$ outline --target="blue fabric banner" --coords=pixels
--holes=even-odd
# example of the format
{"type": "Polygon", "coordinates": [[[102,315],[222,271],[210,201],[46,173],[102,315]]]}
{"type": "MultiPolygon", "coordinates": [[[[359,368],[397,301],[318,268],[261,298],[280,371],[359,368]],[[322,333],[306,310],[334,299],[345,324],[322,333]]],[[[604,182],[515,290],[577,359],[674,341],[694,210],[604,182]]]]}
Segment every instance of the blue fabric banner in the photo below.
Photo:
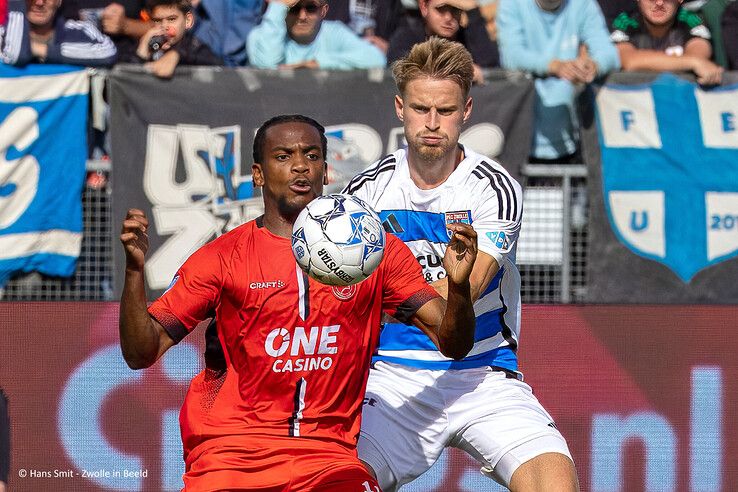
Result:
{"type": "Polygon", "coordinates": [[[600,179],[591,179],[591,188],[600,188],[601,198],[592,202],[602,213],[611,231],[606,237],[593,234],[591,263],[598,275],[590,275],[596,285],[590,286],[590,300],[594,302],[734,302],[738,291],[732,271],[738,255],[738,84],[707,88],[669,74],[662,74],[653,80],[643,83],[619,83],[611,78],[597,93],[595,109],[601,158],[600,179]],[[612,241],[612,235],[620,247],[604,246],[602,242],[612,241]],[[609,280],[598,280],[609,270],[609,280]],[[632,255],[648,260],[645,264],[632,255]],[[632,254],[625,255],[623,246],[632,254]]]}
{"type": "Polygon", "coordinates": [[[63,66],[37,65],[21,69],[0,65],[0,288],[16,273],[36,271],[53,276],[72,276],[80,252],[82,235],[82,206],[81,197],[84,180],[87,151],[87,112],[89,85],[87,70],[63,66]]]}

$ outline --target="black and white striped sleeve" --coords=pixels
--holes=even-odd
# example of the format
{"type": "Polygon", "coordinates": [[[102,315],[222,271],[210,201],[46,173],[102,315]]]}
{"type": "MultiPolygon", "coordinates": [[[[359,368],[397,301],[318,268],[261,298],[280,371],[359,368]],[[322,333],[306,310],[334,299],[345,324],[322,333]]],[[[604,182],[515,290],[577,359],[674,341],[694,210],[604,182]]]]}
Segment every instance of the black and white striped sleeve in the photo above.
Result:
{"type": "Polygon", "coordinates": [[[0,62],[8,65],[21,66],[25,65],[31,61],[32,56],[30,47],[29,26],[25,16],[25,1],[11,0],[8,4],[8,17],[6,26],[0,26],[0,62]]]}
{"type": "Polygon", "coordinates": [[[49,48],[46,62],[53,63],[68,64],[95,67],[104,67],[113,65],[116,61],[117,51],[115,46],[111,39],[99,31],[92,23],[85,21],[68,20],[64,24],[62,36],[49,48]]]}
{"type": "Polygon", "coordinates": [[[361,173],[352,178],[342,191],[345,194],[355,195],[367,201],[371,201],[371,190],[383,174],[394,172],[396,165],[396,159],[394,155],[390,154],[371,166],[361,173]]]}
{"type": "Polygon", "coordinates": [[[473,225],[478,234],[479,250],[491,255],[500,262],[502,258],[515,249],[522,221],[523,205],[523,195],[521,185],[499,166],[495,166],[486,161],[480,161],[476,168],[471,173],[478,179],[474,193],[476,204],[473,211],[473,225]]]}

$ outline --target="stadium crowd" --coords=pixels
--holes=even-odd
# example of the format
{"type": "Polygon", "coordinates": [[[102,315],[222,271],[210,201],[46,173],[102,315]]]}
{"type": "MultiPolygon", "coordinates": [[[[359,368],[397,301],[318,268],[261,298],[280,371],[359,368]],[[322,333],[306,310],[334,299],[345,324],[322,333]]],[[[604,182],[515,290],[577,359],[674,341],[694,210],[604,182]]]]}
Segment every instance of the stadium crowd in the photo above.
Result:
{"type": "Polygon", "coordinates": [[[685,1],[679,0],[228,0],[4,0],[0,1],[0,62],[17,66],[33,63],[62,63],[105,68],[117,63],[142,63],[153,75],[169,79],[178,65],[248,66],[269,69],[316,68],[342,70],[384,67],[406,54],[412,45],[433,35],[461,42],[473,54],[475,83],[484,83],[484,69],[497,67],[528,72],[536,76],[536,123],[530,155],[532,162],[580,162],[574,97],[578,87],[615,70],[692,72],[700,84],[710,85],[720,83],[723,70],[738,70],[738,3],[732,0],[685,1]]]}

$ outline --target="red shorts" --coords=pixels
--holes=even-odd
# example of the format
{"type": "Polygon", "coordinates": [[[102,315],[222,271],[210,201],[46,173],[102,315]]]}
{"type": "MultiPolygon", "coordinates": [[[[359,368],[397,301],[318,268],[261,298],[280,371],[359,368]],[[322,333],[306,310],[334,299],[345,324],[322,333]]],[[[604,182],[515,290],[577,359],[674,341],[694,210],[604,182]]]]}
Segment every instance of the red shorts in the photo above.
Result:
{"type": "Polygon", "coordinates": [[[322,442],[301,438],[262,436],[230,436],[207,440],[188,455],[187,471],[184,476],[185,492],[241,491],[278,492],[381,492],[376,480],[368,473],[357,457],[355,452],[335,443],[322,442]]]}

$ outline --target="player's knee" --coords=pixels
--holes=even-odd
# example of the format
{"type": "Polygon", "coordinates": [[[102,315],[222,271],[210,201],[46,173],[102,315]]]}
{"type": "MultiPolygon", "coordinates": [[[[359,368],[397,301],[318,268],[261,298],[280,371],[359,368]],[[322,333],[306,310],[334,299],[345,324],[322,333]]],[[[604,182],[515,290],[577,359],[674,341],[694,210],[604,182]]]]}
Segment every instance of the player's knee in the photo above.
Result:
{"type": "Polygon", "coordinates": [[[397,488],[397,480],[387,461],[378,449],[368,440],[364,438],[359,441],[358,449],[361,462],[367,470],[378,482],[383,492],[394,492],[397,488]]]}
{"type": "Polygon", "coordinates": [[[579,486],[574,463],[567,455],[557,452],[548,452],[537,456],[519,465],[513,472],[509,482],[509,489],[513,492],[579,492],[579,486]]]}

